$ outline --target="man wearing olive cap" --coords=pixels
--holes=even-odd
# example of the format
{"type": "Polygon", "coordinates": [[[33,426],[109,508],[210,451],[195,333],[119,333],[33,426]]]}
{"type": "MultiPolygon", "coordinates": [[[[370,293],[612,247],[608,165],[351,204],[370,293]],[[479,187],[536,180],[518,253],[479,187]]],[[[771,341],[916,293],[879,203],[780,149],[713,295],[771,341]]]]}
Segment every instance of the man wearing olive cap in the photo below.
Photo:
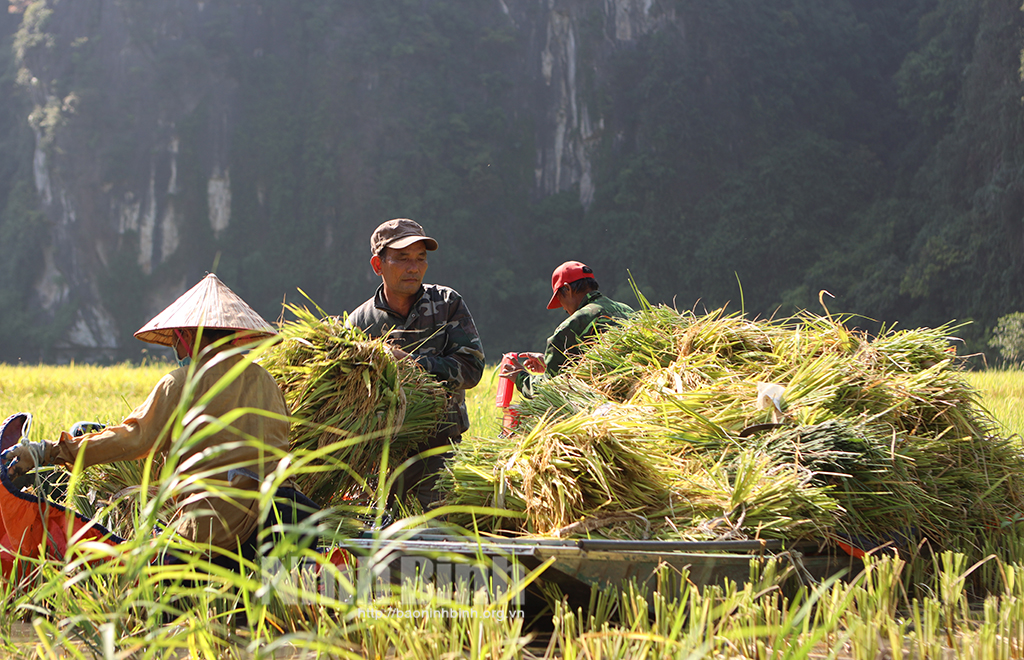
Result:
{"type": "MultiPolygon", "coordinates": [[[[172,347],[181,363],[191,359],[192,366],[180,366],[162,378],[144,401],[119,424],[77,438],[65,432],[55,441],[20,443],[0,455],[12,479],[37,466],[55,464],[72,467],[79,459],[84,466],[144,458],[152,451],[167,455],[175,442],[171,432],[178,415],[213,390],[217,392],[202,403],[204,418],[215,422],[191,423],[191,439],[175,449],[179,474],[184,484],[201,477],[197,491],[181,496],[173,523],[185,539],[235,553],[240,549],[246,559],[254,558],[259,527],[267,522],[258,506],[259,491],[290,447],[288,413],[284,397],[272,376],[249,357],[228,349],[273,336],[277,331],[211,273],[134,334],[139,340],[172,347]],[[235,418],[238,410],[250,411],[235,418]]],[[[297,491],[289,478],[276,492],[279,502],[277,514],[286,522],[303,518],[317,506],[297,491]]],[[[214,552],[213,562],[227,566],[238,566],[237,557],[214,552]]]]}
{"type": "Polygon", "coordinates": [[[559,325],[552,336],[548,338],[545,354],[528,353],[523,361],[526,371],[519,369],[514,365],[506,365],[502,375],[515,377],[516,386],[525,397],[532,398],[534,385],[542,379],[556,375],[569,357],[579,354],[585,341],[608,325],[633,313],[629,306],[606,297],[600,291],[592,269],[578,261],[568,261],[556,268],[552,275],[552,296],[547,306],[548,309],[563,308],[570,317],[559,325]],[[528,371],[541,372],[532,374],[528,371]]]}
{"type": "MultiPolygon", "coordinates": [[[[446,385],[449,393],[447,417],[438,433],[423,443],[416,451],[447,447],[459,441],[469,425],[464,392],[479,383],[484,367],[484,352],[474,321],[462,297],[450,287],[422,283],[428,266],[427,252],[437,250],[438,242],[427,236],[419,224],[409,219],[400,218],[387,221],[378,226],[371,236],[371,268],[383,280],[375,295],[349,314],[348,323],[364,330],[373,338],[387,335],[394,357],[413,361],[446,385]]],[[[401,500],[415,486],[415,495],[424,507],[434,504],[441,495],[432,490],[438,473],[444,466],[444,455],[436,455],[417,462],[401,476],[394,495],[401,500]]]]}

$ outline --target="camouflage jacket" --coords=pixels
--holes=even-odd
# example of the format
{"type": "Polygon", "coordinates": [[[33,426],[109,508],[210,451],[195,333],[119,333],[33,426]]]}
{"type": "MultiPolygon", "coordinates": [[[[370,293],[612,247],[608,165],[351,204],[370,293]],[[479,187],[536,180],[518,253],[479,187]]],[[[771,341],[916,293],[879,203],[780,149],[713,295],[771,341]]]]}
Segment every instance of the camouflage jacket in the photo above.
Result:
{"type": "Polygon", "coordinates": [[[554,334],[548,338],[544,357],[545,365],[545,373],[532,375],[523,371],[516,375],[516,385],[524,396],[532,399],[534,386],[543,379],[556,375],[569,357],[580,354],[583,342],[609,324],[627,317],[634,312],[629,306],[606,297],[598,291],[592,291],[583,300],[579,309],[556,328],[554,334]]]}
{"type": "Polygon", "coordinates": [[[379,287],[374,296],[355,309],[348,317],[348,324],[365,330],[372,337],[388,336],[395,345],[415,356],[415,361],[426,371],[445,383],[452,395],[449,404],[449,421],[457,424],[460,432],[467,431],[469,424],[465,401],[465,390],[474,387],[480,380],[484,367],[484,352],[475,324],[468,308],[459,294],[449,287],[424,283],[421,288],[421,295],[413,305],[408,316],[404,318],[388,306],[383,293],[383,286],[379,287]]]}

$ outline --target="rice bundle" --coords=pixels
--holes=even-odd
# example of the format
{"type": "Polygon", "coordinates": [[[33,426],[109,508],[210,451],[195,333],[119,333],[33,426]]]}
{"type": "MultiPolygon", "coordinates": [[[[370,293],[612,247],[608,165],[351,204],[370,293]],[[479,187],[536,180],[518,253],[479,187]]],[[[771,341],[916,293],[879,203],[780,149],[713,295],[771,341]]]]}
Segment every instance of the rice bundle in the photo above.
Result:
{"type": "MultiPolygon", "coordinates": [[[[491,531],[501,530],[561,537],[591,534],[613,538],[705,540],[711,538],[746,538],[744,524],[759,530],[761,538],[791,538],[815,533],[825,519],[830,520],[842,509],[823,488],[808,484],[805,473],[774,464],[752,451],[739,451],[720,464],[660,451],[657,438],[616,437],[616,432],[582,414],[547,426],[537,426],[515,451],[488,451],[494,470],[468,461],[466,453],[479,455],[488,441],[477,438],[462,441],[442,489],[450,489],[450,502],[504,508],[523,515],[477,517],[476,524],[491,531]]],[[[470,516],[452,515],[452,521],[469,524],[470,516]]]]}
{"type": "Polygon", "coordinates": [[[303,472],[298,479],[300,490],[322,505],[354,500],[373,494],[373,478],[380,475],[382,457],[387,456],[386,475],[410,456],[413,449],[436,431],[448,399],[443,385],[412,362],[392,359],[383,339],[369,339],[362,330],[348,326],[338,317],[317,318],[309,309],[285,305],[297,319],[283,324],[279,331],[283,340],[268,351],[262,363],[282,388],[292,417],[291,444],[295,450],[314,451],[333,446],[319,462],[319,470],[303,472]]]}
{"type": "MultiPolygon", "coordinates": [[[[683,468],[683,463],[670,454],[651,451],[650,441],[624,410],[607,410],[597,415],[577,415],[562,419],[544,419],[515,444],[478,438],[465,438],[458,446],[449,471],[441,476],[441,490],[448,492],[460,503],[506,508],[523,513],[527,524],[525,531],[559,536],[572,534],[576,523],[586,516],[607,522],[643,520],[643,516],[633,516],[630,511],[662,511],[671,508],[671,476],[683,468]],[[614,521],[606,521],[608,511],[613,512],[614,521]],[[623,434],[622,421],[628,425],[623,434]]],[[[491,521],[495,530],[503,526],[501,518],[491,521]]]]}
{"type": "MultiPolygon", "coordinates": [[[[716,465],[707,453],[691,457],[685,444],[665,436],[661,425],[640,421],[652,411],[611,403],[595,414],[577,414],[567,418],[543,420],[514,445],[483,438],[465,438],[457,448],[455,457],[442,479],[441,489],[449,493],[449,502],[506,509],[522,515],[477,517],[476,524],[494,532],[500,530],[564,537],[594,533],[614,537],[700,540],[735,533],[734,528],[746,522],[762,529],[766,538],[807,534],[816,529],[820,519],[841,508],[825,495],[824,489],[806,485],[804,474],[772,464],[754,452],[738,451],[716,465]],[[732,487],[728,474],[745,474],[732,487]]],[[[470,523],[471,515],[450,515],[453,522],[470,523]]]]}
{"type": "Polygon", "coordinates": [[[994,436],[995,425],[962,377],[948,338],[952,328],[901,330],[885,329],[875,338],[850,330],[831,316],[804,315],[777,321],[754,321],[719,311],[701,315],[650,306],[604,332],[558,375],[535,386],[536,398],[521,405],[519,434],[502,445],[484,439],[466,439],[451,465],[449,502],[505,508],[516,515],[476,521],[483,526],[536,534],[703,540],[730,538],[815,538],[926,539],[931,549],[984,547],[990,532],[1004,528],[1024,506],[1023,457],[1016,443],[994,436]]]}

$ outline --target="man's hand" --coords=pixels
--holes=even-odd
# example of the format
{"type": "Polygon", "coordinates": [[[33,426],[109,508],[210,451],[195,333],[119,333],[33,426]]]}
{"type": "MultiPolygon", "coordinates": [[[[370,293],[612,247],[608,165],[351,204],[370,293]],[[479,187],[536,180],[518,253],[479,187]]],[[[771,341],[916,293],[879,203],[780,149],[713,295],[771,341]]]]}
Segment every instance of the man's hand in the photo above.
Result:
{"type": "Polygon", "coordinates": [[[6,466],[8,477],[12,480],[19,478],[31,470],[51,463],[49,447],[45,441],[38,442],[23,442],[12,447],[0,454],[0,461],[6,466]]]}
{"type": "Polygon", "coordinates": [[[501,369],[498,376],[509,378],[525,370],[521,362],[517,359],[511,362],[506,362],[501,365],[501,369]]]}
{"type": "Polygon", "coordinates": [[[546,369],[544,361],[544,355],[539,353],[521,353],[520,357],[523,361],[524,367],[529,371],[535,373],[543,373],[546,369]]]}
{"type": "Polygon", "coordinates": [[[393,358],[397,360],[398,359],[409,358],[411,354],[394,345],[389,343],[388,347],[393,358]]]}
{"type": "Polygon", "coordinates": [[[543,354],[535,353],[525,353],[519,353],[519,357],[515,362],[503,364],[499,375],[505,377],[510,377],[522,371],[528,371],[534,373],[543,373],[545,370],[545,365],[543,359],[543,354]]]}

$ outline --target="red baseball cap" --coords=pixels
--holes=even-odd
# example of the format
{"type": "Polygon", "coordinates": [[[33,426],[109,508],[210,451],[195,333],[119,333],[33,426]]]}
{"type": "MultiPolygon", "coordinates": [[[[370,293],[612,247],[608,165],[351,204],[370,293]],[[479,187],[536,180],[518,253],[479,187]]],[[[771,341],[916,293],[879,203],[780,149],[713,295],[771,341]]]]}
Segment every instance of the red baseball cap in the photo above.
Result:
{"type": "Polygon", "coordinates": [[[552,287],[553,295],[547,306],[547,309],[556,309],[562,306],[558,300],[557,292],[562,286],[586,278],[594,278],[592,269],[580,262],[576,261],[569,261],[564,263],[555,269],[552,275],[552,287]]]}

